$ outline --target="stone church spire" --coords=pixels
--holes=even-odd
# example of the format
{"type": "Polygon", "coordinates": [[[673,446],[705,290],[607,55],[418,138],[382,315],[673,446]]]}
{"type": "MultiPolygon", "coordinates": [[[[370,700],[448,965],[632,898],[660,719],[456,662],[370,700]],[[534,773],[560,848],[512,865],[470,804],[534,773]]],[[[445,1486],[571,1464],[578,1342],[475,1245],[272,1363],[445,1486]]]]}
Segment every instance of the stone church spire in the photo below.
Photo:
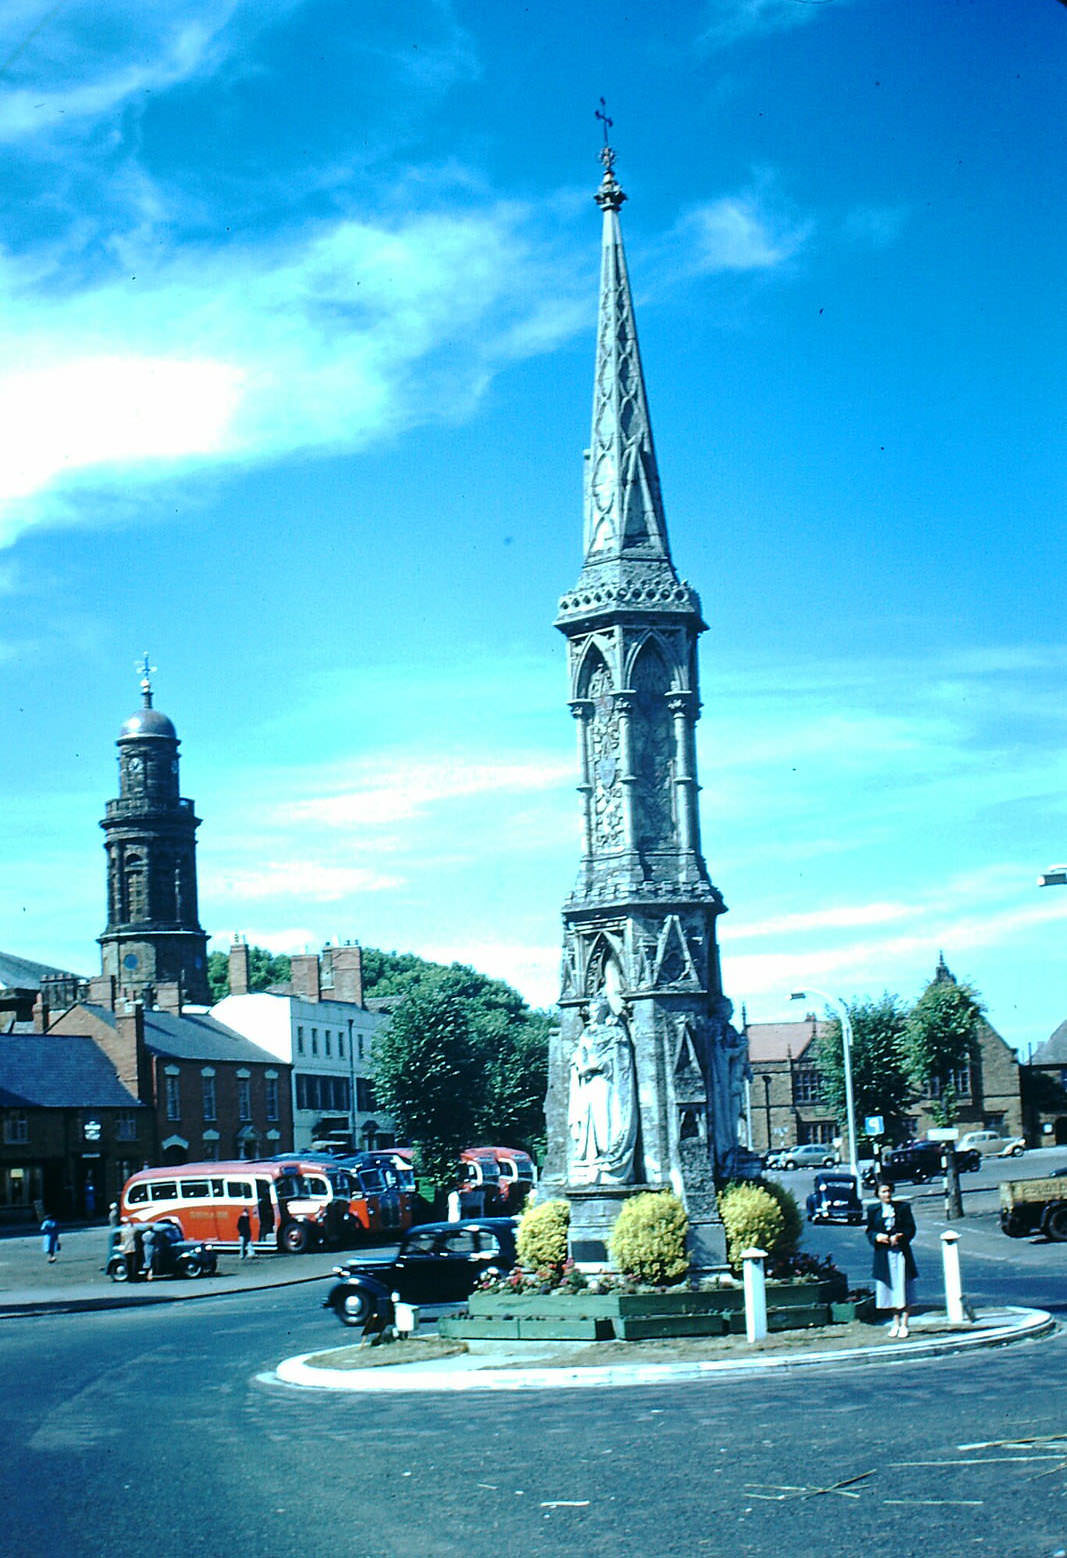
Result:
{"type": "Polygon", "coordinates": [[[587,566],[629,557],[670,560],[666,526],[619,215],[625,196],[614,175],[615,152],[606,143],[601,154],[605,174],[594,198],[603,211],[600,291],[592,430],[586,470],[584,550],[587,566]]]}
{"type": "Polygon", "coordinates": [[[615,176],[613,150],[604,144],[603,177],[595,197],[603,222],[592,441],[586,460],[583,562],[576,587],[561,599],[555,625],[567,639],[571,709],[577,725],[581,851],[577,881],[564,906],[560,1033],[550,1047],[546,1113],[549,1149],[544,1172],[547,1193],[564,1195],[571,1203],[572,1252],[576,1259],[602,1260],[608,1231],[624,1197],[641,1188],[674,1189],[686,1201],[693,1261],[706,1267],[722,1259],[723,1241],[715,1204],[715,1182],[746,1171],[737,1129],[748,1068],[746,1040],[730,1025],[732,1007],[723,992],[715,927],[725,904],[709,877],[701,851],[695,730],[700,711],[697,640],[704,628],[698,595],[675,573],[670,551],[619,217],[624,196],[615,176]]]}
{"type": "Polygon", "coordinates": [[[113,979],[113,989],[152,1002],[165,985],[191,1003],[208,1004],[206,936],[198,921],[195,833],[199,825],[192,801],[180,795],[178,748],[180,744],[172,721],[153,706],[152,671],[147,654],[140,665],[142,706],[123,723],[117,742],[119,753],[119,796],[107,803],[103,827],[108,861],[108,923],[100,941],[103,974],[113,979]]]}

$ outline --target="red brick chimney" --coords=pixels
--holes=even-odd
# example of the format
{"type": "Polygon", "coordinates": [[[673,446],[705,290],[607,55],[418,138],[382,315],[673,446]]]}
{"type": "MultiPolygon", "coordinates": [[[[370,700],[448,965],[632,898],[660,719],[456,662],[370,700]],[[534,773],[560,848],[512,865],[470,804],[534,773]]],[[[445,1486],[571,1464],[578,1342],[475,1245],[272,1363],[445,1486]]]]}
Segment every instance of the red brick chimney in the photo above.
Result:
{"type": "Polygon", "coordinates": [[[321,999],[319,958],[317,953],[295,955],[291,957],[291,986],[293,995],[317,1004],[321,999]]]}
{"type": "Polygon", "coordinates": [[[333,999],[363,1006],[362,955],[359,944],[346,944],[332,949],[333,987],[333,999]]]}
{"type": "Polygon", "coordinates": [[[228,961],[230,995],[245,995],[249,993],[250,983],[250,961],[248,944],[236,938],[229,950],[228,961]]]}
{"type": "Polygon", "coordinates": [[[154,1093],[151,1060],[144,1038],[144,1007],[140,1002],[128,1003],[116,1012],[114,1030],[93,1034],[94,1040],[114,1065],[120,1081],[145,1104],[154,1103],[154,1093]]]}
{"type": "Polygon", "coordinates": [[[34,1004],[32,1013],[33,1029],[34,1033],[47,1033],[49,1025],[49,1006],[42,993],[38,992],[34,1004]]]}

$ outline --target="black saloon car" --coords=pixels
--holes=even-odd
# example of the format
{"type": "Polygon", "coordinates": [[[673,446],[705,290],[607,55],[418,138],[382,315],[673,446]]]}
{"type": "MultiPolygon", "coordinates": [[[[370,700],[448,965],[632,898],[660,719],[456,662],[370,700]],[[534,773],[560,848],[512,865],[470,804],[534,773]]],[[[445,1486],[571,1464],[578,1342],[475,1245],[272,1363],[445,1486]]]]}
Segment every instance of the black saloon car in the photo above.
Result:
{"type": "MultiPolygon", "coordinates": [[[[212,1247],[201,1242],[183,1240],[180,1227],[166,1219],[151,1223],[154,1233],[152,1269],[153,1276],[170,1276],[186,1278],[196,1278],[215,1274],[217,1270],[217,1253],[212,1247]]],[[[128,1256],[115,1252],[109,1258],[106,1271],[113,1281],[121,1282],[138,1279],[142,1275],[143,1257],[142,1239],[138,1236],[136,1252],[128,1256]]]]}
{"type": "MultiPolygon", "coordinates": [[[[883,1158],[881,1173],[882,1177],[892,1183],[908,1180],[920,1184],[943,1173],[942,1155],[944,1150],[941,1143],[923,1140],[913,1142],[890,1152],[883,1158]]],[[[972,1172],[981,1168],[981,1155],[975,1148],[955,1152],[957,1167],[960,1172],[972,1172]]]]}
{"type": "Polygon", "coordinates": [[[469,1297],[480,1277],[490,1270],[504,1274],[516,1264],[515,1235],[517,1224],[514,1218],[487,1218],[419,1225],[407,1231],[395,1255],[376,1259],[370,1256],[351,1259],[333,1269],[337,1280],[322,1305],[333,1310],[343,1325],[364,1326],[374,1315],[386,1323],[391,1319],[392,1297],[413,1305],[459,1302],[469,1297]]]}
{"type": "Polygon", "coordinates": [[[863,1222],[864,1214],[855,1176],[839,1171],[816,1172],[813,1191],[808,1195],[806,1202],[807,1220],[814,1223],[856,1224],[863,1222]]]}

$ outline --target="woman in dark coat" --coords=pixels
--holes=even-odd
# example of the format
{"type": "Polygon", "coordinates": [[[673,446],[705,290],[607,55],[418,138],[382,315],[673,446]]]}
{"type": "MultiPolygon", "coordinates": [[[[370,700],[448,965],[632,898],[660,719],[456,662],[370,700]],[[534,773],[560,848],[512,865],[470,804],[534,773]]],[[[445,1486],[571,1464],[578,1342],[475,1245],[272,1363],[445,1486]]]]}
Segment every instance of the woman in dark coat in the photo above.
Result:
{"type": "Polygon", "coordinates": [[[913,1288],[918,1270],[910,1247],[916,1232],[913,1214],[908,1202],[892,1200],[892,1184],[883,1181],[878,1187],[878,1201],[868,1208],[866,1228],[867,1237],[873,1248],[872,1273],[876,1286],[876,1306],[880,1309],[892,1309],[894,1316],[889,1336],[908,1337],[908,1311],[912,1304],[913,1288]]]}

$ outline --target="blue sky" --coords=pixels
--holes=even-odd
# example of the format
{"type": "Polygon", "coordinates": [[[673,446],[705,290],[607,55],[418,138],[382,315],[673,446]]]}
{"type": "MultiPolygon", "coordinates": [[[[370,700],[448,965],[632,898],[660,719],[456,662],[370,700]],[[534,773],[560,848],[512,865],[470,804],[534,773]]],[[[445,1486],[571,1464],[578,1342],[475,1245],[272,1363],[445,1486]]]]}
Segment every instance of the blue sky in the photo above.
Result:
{"type": "Polygon", "coordinates": [[[981,990],[997,1028],[1025,1052],[1067,1015],[1067,892],[1037,890],[1037,872],[1067,855],[1064,382],[1062,90],[1067,14],[1055,1],[716,0],[651,7],[304,0],[8,0],[0,26],[0,660],[5,716],[0,756],[0,946],[48,962],[94,972],[104,916],[103,804],[116,790],[113,737],[138,700],[134,660],[149,649],[158,697],[183,739],[183,791],[198,802],[201,921],[225,945],[232,931],[289,952],[338,936],[478,964],[546,1005],[556,994],[560,908],[578,864],[573,734],[555,604],[580,569],[582,451],[588,439],[599,237],[597,99],[613,114],[626,239],[675,564],[703,595],[701,767],[704,854],[732,912],[721,923],[726,988],[755,1021],[797,1013],[788,992],[809,983],[847,995],[919,992],[939,955],[981,990]]]}

